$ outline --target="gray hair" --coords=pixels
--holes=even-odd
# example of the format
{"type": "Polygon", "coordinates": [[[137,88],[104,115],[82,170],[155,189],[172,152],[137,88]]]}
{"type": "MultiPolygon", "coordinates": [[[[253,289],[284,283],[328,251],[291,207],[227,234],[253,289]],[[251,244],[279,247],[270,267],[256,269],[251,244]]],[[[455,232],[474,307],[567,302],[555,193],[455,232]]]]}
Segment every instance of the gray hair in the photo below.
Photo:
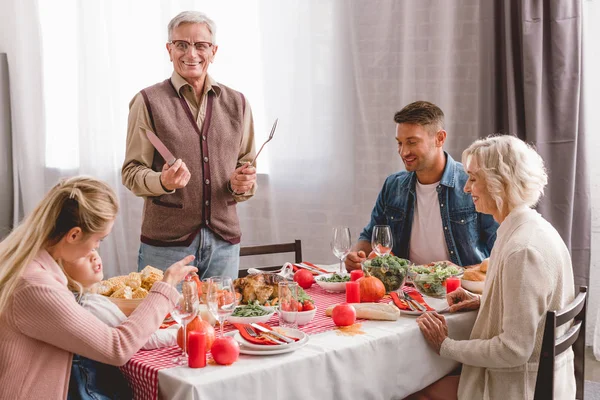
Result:
{"type": "Polygon", "coordinates": [[[201,12],[193,11],[183,11],[176,16],[169,22],[168,27],[168,40],[171,41],[172,39],[172,33],[174,29],[183,24],[191,23],[192,24],[205,24],[210,32],[212,37],[212,41],[213,45],[216,44],[216,23],[205,14],[201,12]]]}
{"type": "Polygon", "coordinates": [[[543,159],[532,146],[514,136],[508,135],[493,135],[483,139],[477,140],[462,153],[462,162],[466,169],[468,161],[474,161],[486,182],[487,189],[499,210],[503,210],[505,201],[509,212],[520,205],[535,206],[543,194],[548,179],[543,159]]]}

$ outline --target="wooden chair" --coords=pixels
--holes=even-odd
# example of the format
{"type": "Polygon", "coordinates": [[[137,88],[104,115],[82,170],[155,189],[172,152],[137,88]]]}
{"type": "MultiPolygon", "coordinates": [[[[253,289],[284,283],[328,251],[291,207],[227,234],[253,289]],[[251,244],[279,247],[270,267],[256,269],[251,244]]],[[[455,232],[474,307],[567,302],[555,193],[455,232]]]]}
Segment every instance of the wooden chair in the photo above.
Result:
{"type": "Polygon", "coordinates": [[[587,295],[587,286],[581,286],[575,299],[563,309],[556,311],[548,311],[545,326],[534,396],[534,400],[549,400],[554,398],[554,373],[555,357],[562,353],[573,345],[576,386],[576,400],[584,400],[584,380],[586,317],[587,295]],[[573,325],[562,337],[556,338],[556,328],[569,322],[574,319],[573,325]]]}
{"type": "MultiPolygon", "coordinates": [[[[283,253],[295,253],[294,262],[298,263],[302,262],[301,240],[295,240],[294,242],[288,243],[265,245],[240,247],[240,257],[248,256],[272,254],[283,253]]],[[[261,270],[266,271],[272,271],[280,269],[283,265],[275,265],[277,266],[264,267],[260,267],[261,270]]],[[[239,269],[239,277],[246,277],[248,274],[246,269],[239,269]]]]}

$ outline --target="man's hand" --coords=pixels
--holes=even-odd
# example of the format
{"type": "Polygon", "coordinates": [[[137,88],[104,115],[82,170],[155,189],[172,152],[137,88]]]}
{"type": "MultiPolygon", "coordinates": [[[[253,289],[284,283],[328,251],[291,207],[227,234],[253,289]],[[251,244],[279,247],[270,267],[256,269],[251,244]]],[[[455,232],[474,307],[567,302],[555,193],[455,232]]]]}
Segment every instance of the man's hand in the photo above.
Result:
{"type": "Polygon", "coordinates": [[[444,317],[436,312],[426,312],[419,316],[416,321],[425,339],[431,347],[435,350],[437,354],[440,354],[441,345],[448,336],[448,328],[444,317]]]}
{"type": "Polygon", "coordinates": [[[450,312],[478,310],[479,309],[480,303],[480,297],[476,295],[471,294],[462,288],[458,288],[446,296],[447,301],[450,307],[449,310],[450,312]]]}
{"type": "Polygon", "coordinates": [[[164,165],[161,173],[160,178],[161,183],[164,188],[170,191],[182,188],[186,186],[191,178],[191,174],[186,165],[181,159],[177,159],[173,165],[169,166],[166,162],[164,165]]]}
{"type": "Polygon", "coordinates": [[[257,177],[256,174],[256,168],[252,166],[248,163],[247,163],[237,168],[230,177],[230,185],[232,190],[237,194],[243,194],[251,190],[254,185],[255,185],[257,177]]]}
{"type": "Polygon", "coordinates": [[[361,250],[357,252],[355,251],[351,252],[350,251],[346,257],[345,261],[346,269],[349,271],[353,270],[360,269],[362,268],[361,263],[362,261],[366,260],[366,255],[364,251],[361,250]]]}

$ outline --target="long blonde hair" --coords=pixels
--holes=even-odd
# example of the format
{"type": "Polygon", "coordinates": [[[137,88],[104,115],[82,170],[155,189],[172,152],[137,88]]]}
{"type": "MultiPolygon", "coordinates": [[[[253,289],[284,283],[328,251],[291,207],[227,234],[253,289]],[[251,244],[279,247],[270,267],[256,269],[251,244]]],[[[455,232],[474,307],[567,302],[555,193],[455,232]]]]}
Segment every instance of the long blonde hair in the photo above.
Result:
{"type": "Polygon", "coordinates": [[[3,313],[24,269],[29,265],[40,250],[56,244],[71,228],[80,227],[84,234],[102,232],[111,221],[116,217],[118,210],[118,202],[115,194],[109,185],[102,181],[89,177],[79,176],[62,180],[49,191],[33,211],[19,226],[15,228],[7,238],[0,243],[0,315],[3,313]]]}

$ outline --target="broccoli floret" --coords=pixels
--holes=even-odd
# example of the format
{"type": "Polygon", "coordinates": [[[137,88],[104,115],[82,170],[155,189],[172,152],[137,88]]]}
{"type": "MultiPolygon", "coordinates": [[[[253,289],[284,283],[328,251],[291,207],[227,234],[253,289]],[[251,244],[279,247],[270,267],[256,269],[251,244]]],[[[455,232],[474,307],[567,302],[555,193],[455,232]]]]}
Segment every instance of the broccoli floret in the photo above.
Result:
{"type": "Polygon", "coordinates": [[[386,292],[397,290],[403,282],[408,271],[409,261],[392,255],[385,255],[364,262],[364,266],[369,274],[381,280],[386,288],[386,292]]]}

